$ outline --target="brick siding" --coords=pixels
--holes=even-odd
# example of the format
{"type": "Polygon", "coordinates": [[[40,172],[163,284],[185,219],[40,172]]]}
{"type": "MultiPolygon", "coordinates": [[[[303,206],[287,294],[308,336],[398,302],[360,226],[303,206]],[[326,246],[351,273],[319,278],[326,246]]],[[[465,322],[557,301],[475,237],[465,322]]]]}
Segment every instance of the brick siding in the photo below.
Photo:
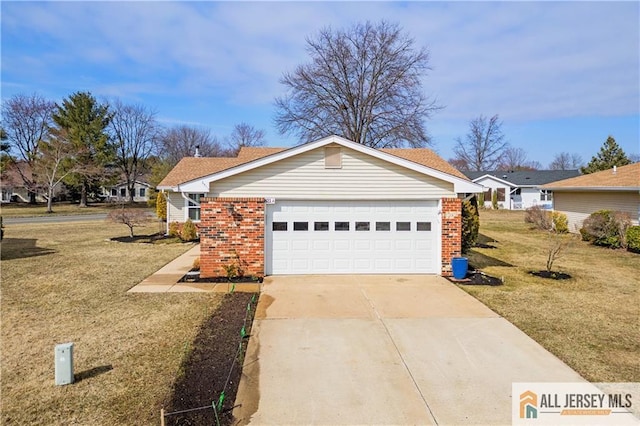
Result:
{"type": "Polygon", "coordinates": [[[235,263],[241,270],[244,275],[264,276],[264,198],[202,198],[201,203],[201,220],[199,228],[200,236],[200,269],[201,277],[227,276],[223,266],[235,263]]]}
{"type": "Polygon", "coordinates": [[[442,276],[452,276],[451,262],[452,258],[461,256],[462,223],[461,218],[461,200],[457,198],[444,198],[442,201],[442,276]]]}

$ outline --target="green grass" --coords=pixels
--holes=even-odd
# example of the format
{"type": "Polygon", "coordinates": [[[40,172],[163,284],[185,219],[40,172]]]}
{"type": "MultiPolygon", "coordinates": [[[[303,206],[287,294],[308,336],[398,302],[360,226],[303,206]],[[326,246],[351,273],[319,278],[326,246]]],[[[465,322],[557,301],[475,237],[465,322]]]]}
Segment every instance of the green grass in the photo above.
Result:
{"type": "Polygon", "coordinates": [[[530,276],[529,271],[544,270],[549,244],[548,236],[544,232],[532,229],[530,224],[524,224],[524,212],[496,211],[481,210],[481,232],[483,242],[497,248],[476,248],[468,255],[470,264],[493,276],[505,278],[505,285],[500,287],[460,286],[529,335],[589,380],[595,382],[640,382],[640,255],[621,250],[614,250],[592,246],[576,237],[567,236],[571,241],[569,248],[554,264],[553,270],[570,274],[572,279],[557,281],[530,276]]]}
{"type": "MultiPolygon", "coordinates": [[[[127,294],[127,290],[194,245],[190,244],[159,244],[117,243],[109,239],[127,235],[127,227],[100,221],[83,223],[12,225],[7,228],[1,247],[2,296],[0,303],[2,321],[1,386],[1,424],[80,424],[85,425],[158,424],[160,407],[167,399],[184,357],[200,326],[219,305],[220,295],[208,293],[127,294]],[[66,342],[74,342],[75,374],[83,379],[69,386],[54,386],[54,346],[66,342]]],[[[156,224],[135,231],[140,234],[157,232],[156,224]]]]}
{"type": "MultiPolygon", "coordinates": [[[[20,217],[36,217],[54,215],[86,215],[107,213],[116,208],[120,208],[122,204],[116,203],[90,203],[89,206],[80,208],[78,203],[64,202],[54,203],[52,207],[53,213],[46,213],[47,206],[45,202],[32,205],[25,203],[13,203],[0,205],[0,216],[7,218],[20,217]]],[[[134,203],[126,205],[129,207],[154,210],[148,207],[146,203],[134,203]]]]}

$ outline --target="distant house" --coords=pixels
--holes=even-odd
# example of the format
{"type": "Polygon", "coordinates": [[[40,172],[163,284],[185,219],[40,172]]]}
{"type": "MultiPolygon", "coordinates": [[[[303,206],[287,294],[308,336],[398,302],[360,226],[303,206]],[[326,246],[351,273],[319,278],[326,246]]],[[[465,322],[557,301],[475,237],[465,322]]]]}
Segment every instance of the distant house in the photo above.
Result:
{"type": "Polygon", "coordinates": [[[580,176],[579,170],[532,170],[530,171],[482,171],[464,172],[465,175],[475,183],[485,187],[484,198],[485,207],[492,208],[492,194],[496,193],[499,209],[520,210],[536,206],[547,209],[552,209],[553,192],[541,186],[554,181],[580,176]]]}
{"type": "MultiPolygon", "coordinates": [[[[106,202],[126,202],[130,200],[129,191],[125,182],[121,182],[112,186],[107,186],[103,188],[103,196],[106,202]]],[[[145,202],[149,200],[149,191],[152,187],[151,185],[143,181],[135,181],[133,192],[134,198],[133,197],[134,202],[145,202]]]]}
{"type": "Polygon", "coordinates": [[[625,212],[629,214],[634,224],[638,226],[640,218],[640,162],[629,165],[549,183],[542,187],[546,190],[554,192],[553,209],[567,215],[570,232],[577,232],[582,226],[582,222],[593,212],[604,209],[608,210],[625,212]]]}
{"type": "MultiPolygon", "coordinates": [[[[25,161],[19,161],[9,165],[5,171],[0,177],[1,198],[0,199],[1,203],[22,202],[30,202],[30,191],[24,184],[22,176],[26,176],[30,180],[32,176],[32,172],[30,166],[25,161]]],[[[54,199],[62,195],[66,194],[66,188],[61,182],[54,188],[54,199]]],[[[36,202],[46,202],[46,191],[42,189],[36,189],[36,202]]]]}

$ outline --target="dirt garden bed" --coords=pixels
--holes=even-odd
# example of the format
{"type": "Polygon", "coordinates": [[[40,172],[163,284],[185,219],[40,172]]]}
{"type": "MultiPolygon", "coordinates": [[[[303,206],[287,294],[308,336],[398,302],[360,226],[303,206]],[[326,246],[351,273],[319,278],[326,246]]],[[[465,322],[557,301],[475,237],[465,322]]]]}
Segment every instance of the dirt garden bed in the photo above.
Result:
{"type": "Polygon", "coordinates": [[[230,425],[233,421],[232,412],[241,375],[243,358],[247,345],[258,297],[257,293],[232,293],[226,295],[214,314],[206,320],[189,348],[189,353],[181,367],[170,397],[164,408],[166,425],[230,425]],[[225,397],[217,416],[211,404],[218,404],[220,396],[224,391],[225,397]],[[241,356],[236,357],[242,344],[241,356]],[[245,337],[240,334],[244,325],[245,337]]]}

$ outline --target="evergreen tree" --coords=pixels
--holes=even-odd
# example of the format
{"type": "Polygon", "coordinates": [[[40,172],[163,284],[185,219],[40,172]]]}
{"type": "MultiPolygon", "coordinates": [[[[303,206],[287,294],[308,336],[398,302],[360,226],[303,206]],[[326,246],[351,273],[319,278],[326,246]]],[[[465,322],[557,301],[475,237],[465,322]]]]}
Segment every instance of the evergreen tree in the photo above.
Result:
{"type": "Polygon", "coordinates": [[[625,153],[612,136],[609,136],[596,156],[592,157],[591,161],[586,166],[581,168],[581,173],[586,174],[593,173],[599,171],[611,169],[614,166],[622,166],[630,164],[631,162],[625,153]]]}
{"type": "Polygon", "coordinates": [[[73,174],[69,175],[65,182],[71,186],[80,187],[80,207],[87,207],[88,193],[99,185],[105,178],[107,174],[106,165],[114,159],[114,150],[110,144],[106,129],[110,122],[111,116],[108,105],[98,104],[97,100],[88,92],[76,92],[63,101],[62,105],[56,105],[56,109],[53,115],[53,120],[59,130],[65,132],[74,149],[75,158],[78,166],[73,174]]]}

